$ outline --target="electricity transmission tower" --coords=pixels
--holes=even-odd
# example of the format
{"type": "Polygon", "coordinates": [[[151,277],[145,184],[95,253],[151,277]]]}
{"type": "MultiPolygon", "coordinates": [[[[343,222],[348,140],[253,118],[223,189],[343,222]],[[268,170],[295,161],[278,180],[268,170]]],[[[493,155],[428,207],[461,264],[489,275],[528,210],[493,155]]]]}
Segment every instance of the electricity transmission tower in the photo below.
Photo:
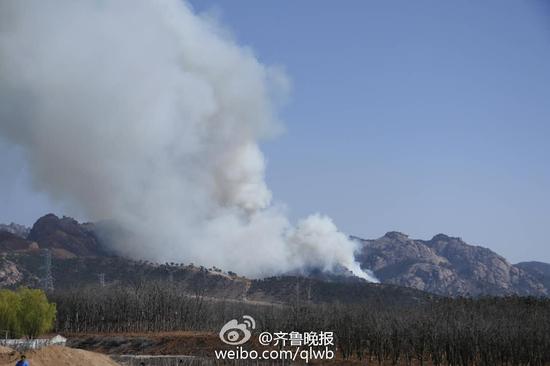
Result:
{"type": "Polygon", "coordinates": [[[42,287],[44,291],[53,291],[54,289],[54,281],[51,268],[52,266],[52,261],[51,252],[49,249],[45,249],[44,252],[44,276],[42,279],[42,287]]]}
{"type": "Polygon", "coordinates": [[[105,287],[105,273],[101,273],[98,275],[99,279],[99,283],[101,287],[105,287]]]}

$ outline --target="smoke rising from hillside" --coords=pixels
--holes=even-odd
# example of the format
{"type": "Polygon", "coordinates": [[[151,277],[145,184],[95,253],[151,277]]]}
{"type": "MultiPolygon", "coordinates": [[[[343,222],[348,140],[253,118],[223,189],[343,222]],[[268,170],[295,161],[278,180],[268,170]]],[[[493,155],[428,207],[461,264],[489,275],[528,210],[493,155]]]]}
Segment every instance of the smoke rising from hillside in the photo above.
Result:
{"type": "Polygon", "coordinates": [[[3,0],[0,5],[0,135],[24,149],[36,186],[55,198],[81,208],[91,220],[111,218],[135,235],[113,243],[121,253],[139,258],[190,262],[219,267],[252,276],[260,276],[314,266],[330,270],[341,264],[361,276],[372,280],[354,261],[355,244],[337,229],[328,217],[313,215],[292,226],[281,209],[271,203],[271,193],[264,180],[265,161],[257,142],[272,135],[280,128],[276,117],[276,98],[285,94],[289,82],[278,69],[260,64],[249,49],[238,46],[218,24],[193,13],[188,5],[177,0],[121,0],[115,1],[73,0],[3,0]]]}

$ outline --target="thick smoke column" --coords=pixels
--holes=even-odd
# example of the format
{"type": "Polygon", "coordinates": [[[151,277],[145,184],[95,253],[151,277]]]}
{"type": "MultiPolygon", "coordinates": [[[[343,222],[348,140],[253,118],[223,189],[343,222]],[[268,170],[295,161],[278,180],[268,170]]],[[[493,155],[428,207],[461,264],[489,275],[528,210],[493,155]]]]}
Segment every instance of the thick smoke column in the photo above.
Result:
{"type": "Polygon", "coordinates": [[[24,0],[1,0],[0,5],[0,135],[24,149],[37,187],[46,191],[53,197],[80,208],[93,220],[112,218],[134,234],[115,243],[116,249],[126,255],[156,260],[179,260],[217,266],[255,277],[313,266],[329,270],[340,264],[358,275],[372,280],[354,261],[355,244],[337,229],[329,218],[317,215],[306,218],[293,228],[280,208],[271,204],[271,193],[264,180],[265,161],[257,142],[272,135],[278,128],[273,100],[284,91],[288,83],[283,74],[258,62],[250,50],[239,46],[216,24],[193,13],[189,6],[179,0],[24,0]]]}

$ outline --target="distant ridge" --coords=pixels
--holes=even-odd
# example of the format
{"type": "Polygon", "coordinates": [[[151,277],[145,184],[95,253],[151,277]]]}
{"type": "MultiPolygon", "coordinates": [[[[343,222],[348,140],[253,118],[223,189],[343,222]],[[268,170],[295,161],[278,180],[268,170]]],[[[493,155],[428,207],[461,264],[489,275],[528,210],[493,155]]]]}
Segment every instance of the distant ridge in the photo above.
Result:
{"type": "Polygon", "coordinates": [[[384,283],[389,283],[418,289],[442,295],[454,296],[509,295],[548,296],[550,292],[550,265],[541,263],[538,267],[547,269],[536,272],[533,265],[512,265],[505,258],[486,248],[467,244],[461,238],[438,234],[429,240],[412,239],[400,232],[388,232],[382,237],[371,241],[355,237],[361,244],[361,250],[357,257],[363,267],[373,270],[375,275],[384,283]]]}

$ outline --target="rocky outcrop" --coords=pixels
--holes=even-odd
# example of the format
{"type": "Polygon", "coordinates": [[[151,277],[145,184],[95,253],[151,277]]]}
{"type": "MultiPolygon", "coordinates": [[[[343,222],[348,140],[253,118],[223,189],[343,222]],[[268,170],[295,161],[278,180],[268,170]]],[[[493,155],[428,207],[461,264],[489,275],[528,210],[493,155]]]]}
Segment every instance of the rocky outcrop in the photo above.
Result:
{"type": "Polygon", "coordinates": [[[0,231],[8,232],[17,236],[24,239],[28,236],[30,230],[28,227],[21,225],[13,223],[7,225],[5,224],[0,224],[0,231]]]}
{"type": "MultiPolygon", "coordinates": [[[[439,234],[428,240],[415,240],[400,232],[390,232],[375,240],[356,239],[361,245],[357,258],[363,268],[372,270],[383,284],[397,285],[440,295],[461,296],[500,295],[521,295],[550,296],[550,264],[530,262],[513,265],[501,256],[486,248],[467,244],[460,238],[439,234]]],[[[26,238],[8,231],[0,231],[0,282],[0,286],[12,286],[16,283],[31,285],[44,276],[45,249],[49,250],[53,259],[52,269],[56,279],[56,286],[61,287],[97,282],[99,273],[122,282],[139,278],[150,279],[164,279],[167,275],[156,265],[137,265],[132,261],[105,250],[101,243],[113,237],[124,238],[124,232],[113,224],[82,224],[69,217],[60,218],[49,213],[38,220],[26,238]]],[[[322,270],[312,268],[287,274],[333,284],[337,288],[342,285],[360,286],[361,281],[351,276],[345,269],[328,274],[322,270]]],[[[226,278],[214,270],[216,276],[206,278],[213,281],[218,292],[233,287],[218,279],[226,278]]],[[[170,276],[175,278],[179,272],[170,270],[170,276]]],[[[184,277],[191,283],[196,283],[195,279],[184,277]]],[[[196,273],[191,270],[180,273],[196,273]]]]}
{"type": "Polygon", "coordinates": [[[530,274],[530,275],[538,280],[545,285],[545,286],[550,292],[550,264],[536,261],[532,261],[530,262],[522,262],[515,265],[515,267],[519,268],[530,274]]]}
{"type": "Polygon", "coordinates": [[[511,264],[503,257],[486,248],[469,245],[460,238],[439,234],[428,240],[415,240],[402,233],[390,232],[378,239],[368,240],[356,238],[362,245],[358,258],[363,267],[371,269],[382,282],[410,287],[442,295],[461,296],[496,295],[525,295],[544,296],[549,294],[549,290],[544,283],[527,271],[511,264]]]}
{"type": "Polygon", "coordinates": [[[89,224],[81,224],[69,217],[58,218],[55,214],[49,214],[40,218],[33,226],[29,234],[28,239],[37,243],[41,249],[51,249],[54,254],[70,257],[79,257],[96,256],[104,254],[103,249],[96,235],[93,230],[93,225],[89,224]]]}
{"type": "Polygon", "coordinates": [[[33,242],[28,240],[24,239],[17,235],[7,231],[0,231],[0,252],[7,252],[25,250],[32,249],[33,242]]]}
{"type": "Polygon", "coordinates": [[[0,288],[11,287],[20,283],[23,279],[23,275],[18,268],[16,264],[1,257],[0,262],[0,288]]]}

